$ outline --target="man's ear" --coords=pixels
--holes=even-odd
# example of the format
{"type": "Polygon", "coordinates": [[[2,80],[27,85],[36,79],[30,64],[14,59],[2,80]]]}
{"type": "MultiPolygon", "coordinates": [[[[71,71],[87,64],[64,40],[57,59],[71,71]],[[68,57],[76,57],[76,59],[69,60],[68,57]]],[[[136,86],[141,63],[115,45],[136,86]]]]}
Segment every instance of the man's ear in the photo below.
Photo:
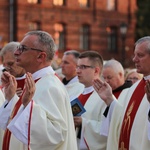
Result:
{"type": "Polygon", "coordinates": [[[40,55],[38,56],[37,57],[37,58],[41,58],[41,55],[40,55]]]}
{"type": "Polygon", "coordinates": [[[46,60],[47,55],[45,54],[47,53],[43,53],[41,52],[37,57],[38,61],[42,61],[46,60]]]}
{"type": "Polygon", "coordinates": [[[95,67],[95,73],[97,74],[98,73],[99,75],[100,71],[100,68],[99,67],[95,67]]]}

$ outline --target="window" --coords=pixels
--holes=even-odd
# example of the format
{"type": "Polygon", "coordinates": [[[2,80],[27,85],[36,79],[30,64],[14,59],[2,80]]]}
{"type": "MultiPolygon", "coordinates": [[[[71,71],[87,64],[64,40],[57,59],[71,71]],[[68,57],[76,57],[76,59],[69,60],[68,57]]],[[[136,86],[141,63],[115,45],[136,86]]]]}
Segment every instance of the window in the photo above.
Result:
{"type": "Polygon", "coordinates": [[[60,6],[65,5],[65,0],[53,0],[53,4],[55,5],[59,5],[60,6]]]}
{"type": "Polygon", "coordinates": [[[78,0],[80,7],[89,7],[89,0],[78,0]]]}
{"type": "Polygon", "coordinates": [[[30,3],[37,4],[37,3],[41,3],[41,0],[27,0],[29,4],[30,3]]]}
{"type": "Polygon", "coordinates": [[[88,25],[83,25],[80,29],[80,48],[85,50],[89,50],[89,45],[90,45],[89,41],[90,31],[90,26],[88,25]]]}
{"type": "Polygon", "coordinates": [[[41,25],[40,22],[29,22],[28,26],[29,28],[29,30],[40,30],[41,29],[41,25]]]}
{"type": "Polygon", "coordinates": [[[111,10],[109,11],[113,10],[117,10],[117,0],[107,0],[107,10],[111,10]]]}
{"type": "Polygon", "coordinates": [[[117,27],[107,27],[106,30],[108,34],[107,43],[108,41],[108,51],[110,52],[117,53],[118,49],[117,48],[117,27]]]}
{"type": "Polygon", "coordinates": [[[59,50],[64,50],[65,48],[65,26],[66,25],[57,23],[54,25],[54,29],[55,31],[54,36],[55,42],[58,47],[59,50]]]}

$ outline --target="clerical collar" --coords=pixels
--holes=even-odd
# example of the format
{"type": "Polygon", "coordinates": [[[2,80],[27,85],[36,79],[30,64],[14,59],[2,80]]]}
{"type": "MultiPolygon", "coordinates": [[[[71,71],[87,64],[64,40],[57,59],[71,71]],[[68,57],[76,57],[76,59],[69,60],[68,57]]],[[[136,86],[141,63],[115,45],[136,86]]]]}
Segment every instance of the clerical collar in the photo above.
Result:
{"type": "Polygon", "coordinates": [[[33,79],[35,80],[42,77],[47,74],[55,74],[55,71],[51,68],[53,67],[50,66],[43,68],[39,70],[32,74],[33,79]]]}
{"type": "Polygon", "coordinates": [[[125,83],[121,86],[114,90],[112,91],[115,92],[122,91],[123,89],[128,88],[132,86],[132,82],[130,81],[125,81],[125,83]]]}
{"type": "Polygon", "coordinates": [[[89,86],[91,87],[84,88],[84,90],[82,94],[84,95],[90,93],[94,91],[94,90],[93,86],[89,86]]]}
{"type": "Polygon", "coordinates": [[[70,82],[71,78],[70,80],[66,80],[66,78],[63,78],[62,81],[63,84],[66,85],[70,82]]]}
{"type": "Polygon", "coordinates": [[[64,85],[71,84],[77,82],[78,82],[78,77],[76,76],[71,79],[69,80],[65,80],[67,79],[65,78],[64,77],[62,81],[64,85]]]}
{"type": "Polygon", "coordinates": [[[26,74],[24,74],[24,75],[20,77],[16,77],[16,81],[17,80],[25,79],[26,78],[26,74]]]}

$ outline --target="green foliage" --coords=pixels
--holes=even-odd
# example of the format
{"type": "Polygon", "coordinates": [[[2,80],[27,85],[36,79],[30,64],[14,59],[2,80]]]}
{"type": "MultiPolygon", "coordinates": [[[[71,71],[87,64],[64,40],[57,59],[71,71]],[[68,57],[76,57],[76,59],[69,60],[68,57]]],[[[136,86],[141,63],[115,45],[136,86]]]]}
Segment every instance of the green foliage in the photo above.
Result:
{"type": "Polygon", "coordinates": [[[137,11],[136,15],[137,19],[136,32],[136,39],[138,39],[144,36],[150,35],[150,0],[137,0],[138,11],[137,11]]]}

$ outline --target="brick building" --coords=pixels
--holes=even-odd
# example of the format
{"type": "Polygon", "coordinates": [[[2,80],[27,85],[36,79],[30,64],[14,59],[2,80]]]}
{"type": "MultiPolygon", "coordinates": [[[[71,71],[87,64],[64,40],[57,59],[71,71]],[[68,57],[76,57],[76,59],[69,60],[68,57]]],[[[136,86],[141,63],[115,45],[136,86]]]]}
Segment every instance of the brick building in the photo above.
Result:
{"type": "Polygon", "coordinates": [[[23,37],[25,33],[31,30],[44,30],[48,32],[53,36],[58,47],[60,58],[62,53],[66,50],[71,49],[75,49],[81,51],[89,50],[93,50],[97,51],[102,55],[105,60],[109,59],[114,58],[124,63],[126,67],[133,66],[132,59],[134,44],[134,36],[136,21],[135,17],[136,7],[136,0],[125,0],[127,1],[119,0],[0,0],[0,45],[1,47],[6,43],[10,41],[20,41],[23,37]],[[124,23],[127,24],[128,28],[125,40],[122,37],[120,31],[120,24],[124,23]]]}

